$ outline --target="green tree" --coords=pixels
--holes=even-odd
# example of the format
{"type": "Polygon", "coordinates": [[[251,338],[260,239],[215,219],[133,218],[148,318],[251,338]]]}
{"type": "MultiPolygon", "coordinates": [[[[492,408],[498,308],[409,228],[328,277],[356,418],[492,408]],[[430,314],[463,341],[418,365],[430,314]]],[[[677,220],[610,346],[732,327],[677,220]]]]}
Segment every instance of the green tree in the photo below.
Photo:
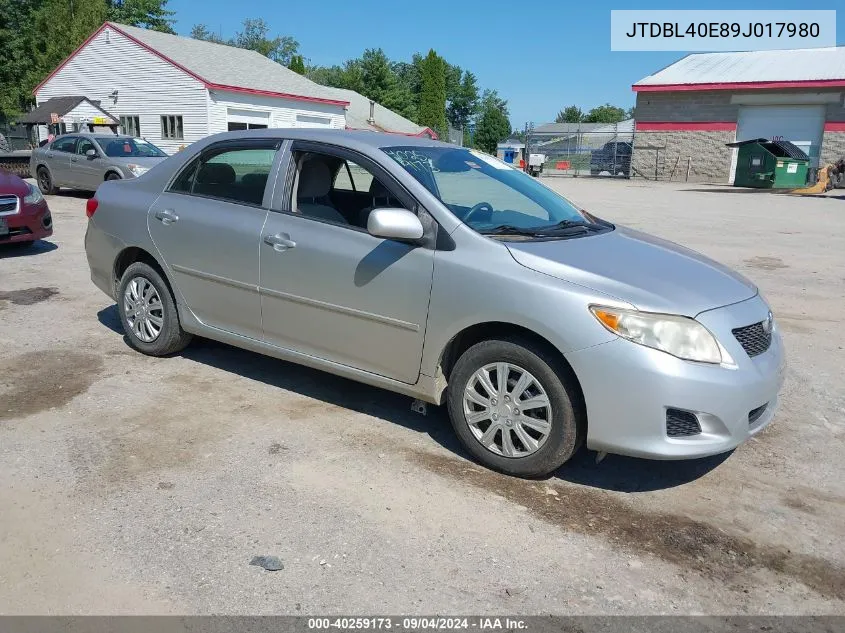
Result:
{"type": "Polygon", "coordinates": [[[415,114],[414,100],[406,85],[400,82],[398,77],[391,65],[390,61],[382,49],[366,49],[360,61],[361,75],[363,86],[361,94],[389,109],[407,118],[413,118],[415,114]]]}
{"type": "Polygon", "coordinates": [[[465,131],[470,121],[479,111],[479,91],[474,74],[469,71],[463,71],[460,81],[449,98],[449,103],[447,107],[447,117],[450,123],[455,127],[465,131]]]}
{"type": "Polygon", "coordinates": [[[277,35],[270,38],[270,26],[261,18],[245,18],[242,23],[243,29],[227,40],[212,31],[204,24],[200,23],[193,26],[189,35],[193,38],[255,51],[276,62],[289,67],[294,57],[298,55],[299,44],[293,37],[277,35]]]}
{"type": "Polygon", "coordinates": [[[107,10],[107,19],[114,22],[136,26],[148,29],[170,33],[174,33],[172,27],[174,12],[166,8],[168,0],[106,0],[107,10]]]}
{"type": "Polygon", "coordinates": [[[584,119],[585,122],[592,123],[616,123],[625,120],[627,115],[626,111],[619,107],[607,103],[594,108],[589,111],[584,119]]]}
{"type": "Polygon", "coordinates": [[[292,56],[298,53],[299,44],[295,39],[289,36],[283,36],[269,37],[270,28],[262,18],[248,18],[243,21],[243,30],[238,32],[228,43],[233,46],[256,51],[272,60],[289,67],[292,56]]]}
{"type": "Polygon", "coordinates": [[[322,85],[339,88],[349,89],[363,94],[364,88],[363,73],[360,59],[347,60],[343,65],[336,65],[329,67],[314,66],[307,69],[306,76],[313,81],[322,85]]]}
{"type": "Polygon", "coordinates": [[[584,121],[585,116],[582,110],[578,107],[574,105],[570,105],[558,113],[555,119],[555,123],[578,123],[584,121]]]}
{"type": "Polygon", "coordinates": [[[196,24],[191,28],[190,37],[194,39],[202,40],[221,44],[225,44],[226,42],[221,36],[211,30],[204,24],[196,24]]]}
{"type": "Polygon", "coordinates": [[[31,55],[32,20],[37,4],[37,0],[0,0],[0,54],[0,119],[12,118],[25,110],[31,98],[26,89],[33,74],[33,61],[31,55]]]}
{"type": "Polygon", "coordinates": [[[474,141],[475,146],[491,154],[495,152],[497,144],[508,137],[511,132],[507,102],[499,97],[495,90],[485,90],[481,100],[481,108],[479,116],[476,122],[474,141]]]}
{"type": "Polygon", "coordinates": [[[295,72],[301,75],[305,75],[306,69],[304,59],[302,55],[294,55],[291,59],[290,63],[289,68],[295,72]]]}
{"type": "Polygon", "coordinates": [[[418,98],[420,90],[420,65],[422,58],[418,53],[414,53],[411,63],[405,62],[392,62],[391,67],[396,75],[400,83],[402,83],[411,94],[418,98]]]}
{"type": "Polygon", "coordinates": [[[446,63],[432,48],[421,63],[420,72],[420,90],[419,111],[417,121],[420,125],[426,126],[436,131],[441,138],[445,138],[448,134],[448,126],[446,116],[446,63]]]}

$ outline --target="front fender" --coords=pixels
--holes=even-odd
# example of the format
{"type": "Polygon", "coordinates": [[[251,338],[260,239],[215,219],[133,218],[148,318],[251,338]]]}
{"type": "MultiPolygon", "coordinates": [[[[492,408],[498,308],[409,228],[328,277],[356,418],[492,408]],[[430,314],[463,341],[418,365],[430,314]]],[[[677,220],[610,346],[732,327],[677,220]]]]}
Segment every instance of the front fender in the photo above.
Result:
{"type": "Polygon", "coordinates": [[[593,303],[631,307],[605,294],[528,269],[514,260],[504,245],[495,245],[486,240],[477,254],[472,252],[472,244],[465,245],[453,251],[438,251],[435,260],[431,299],[420,373],[435,377],[442,353],[452,339],[467,328],[486,323],[507,323],[527,329],[551,342],[563,354],[607,342],[616,337],[599,324],[587,307],[593,303]]]}

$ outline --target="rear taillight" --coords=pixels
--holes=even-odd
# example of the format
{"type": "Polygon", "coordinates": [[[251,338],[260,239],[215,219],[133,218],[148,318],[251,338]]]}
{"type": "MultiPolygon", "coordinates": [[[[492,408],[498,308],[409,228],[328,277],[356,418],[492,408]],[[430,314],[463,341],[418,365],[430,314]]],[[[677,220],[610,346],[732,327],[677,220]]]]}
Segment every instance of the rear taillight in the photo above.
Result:
{"type": "Polygon", "coordinates": [[[89,219],[93,216],[98,207],[98,200],[94,197],[87,199],[86,206],[86,215],[89,219]]]}

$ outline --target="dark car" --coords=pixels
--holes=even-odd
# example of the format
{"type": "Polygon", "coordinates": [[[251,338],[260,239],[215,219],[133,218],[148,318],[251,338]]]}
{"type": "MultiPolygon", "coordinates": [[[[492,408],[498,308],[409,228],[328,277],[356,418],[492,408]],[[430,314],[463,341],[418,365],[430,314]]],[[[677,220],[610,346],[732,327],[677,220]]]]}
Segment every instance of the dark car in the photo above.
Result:
{"type": "Polygon", "coordinates": [[[30,245],[38,240],[52,235],[52,217],[46,201],[37,187],[28,183],[15,175],[0,169],[0,245],[12,243],[30,245]]]}
{"type": "Polygon", "coordinates": [[[607,172],[611,175],[617,175],[630,176],[630,172],[632,151],[632,143],[628,142],[620,142],[608,142],[598,150],[594,151],[591,156],[590,167],[590,171],[591,175],[597,175],[603,172],[607,172]]]}

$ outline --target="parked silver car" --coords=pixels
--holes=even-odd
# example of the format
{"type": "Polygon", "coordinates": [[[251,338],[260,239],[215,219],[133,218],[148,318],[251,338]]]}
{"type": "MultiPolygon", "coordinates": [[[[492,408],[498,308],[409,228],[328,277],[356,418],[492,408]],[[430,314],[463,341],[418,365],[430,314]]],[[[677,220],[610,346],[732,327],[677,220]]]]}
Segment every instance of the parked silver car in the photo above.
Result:
{"type": "Polygon", "coordinates": [[[78,133],[60,136],[48,144],[33,151],[30,161],[30,172],[43,194],[54,194],[61,187],[93,191],[105,180],[127,179],[137,177],[168,156],[165,152],[143,139],[129,136],[78,133]]]}
{"type": "Polygon", "coordinates": [[[750,280],[688,249],[606,221],[579,208],[530,177],[483,153],[427,140],[366,132],[268,129],[212,135],[133,181],[103,183],[88,204],[87,254],[93,282],[118,303],[119,315],[131,346],[157,357],[181,351],[195,334],[320,369],[436,404],[446,403],[456,433],[471,454],[491,468],[519,476],[542,476],[562,465],[583,444],[597,451],[665,459],[692,458],[729,451],[765,427],[773,417],[784,372],[783,346],[769,307],[750,280]]]}

